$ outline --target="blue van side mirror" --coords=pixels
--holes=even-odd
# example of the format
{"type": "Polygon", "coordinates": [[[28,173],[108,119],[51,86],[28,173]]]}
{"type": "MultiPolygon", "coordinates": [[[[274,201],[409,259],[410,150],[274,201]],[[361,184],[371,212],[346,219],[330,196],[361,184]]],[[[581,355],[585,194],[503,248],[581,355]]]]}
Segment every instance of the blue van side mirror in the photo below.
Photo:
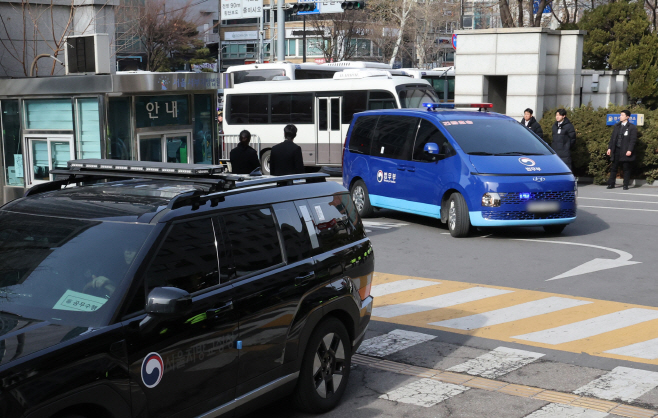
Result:
{"type": "Polygon", "coordinates": [[[439,153],[439,146],[435,143],[426,143],[424,147],[424,152],[427,154],[434,155],[438,155],[439,153]]]}

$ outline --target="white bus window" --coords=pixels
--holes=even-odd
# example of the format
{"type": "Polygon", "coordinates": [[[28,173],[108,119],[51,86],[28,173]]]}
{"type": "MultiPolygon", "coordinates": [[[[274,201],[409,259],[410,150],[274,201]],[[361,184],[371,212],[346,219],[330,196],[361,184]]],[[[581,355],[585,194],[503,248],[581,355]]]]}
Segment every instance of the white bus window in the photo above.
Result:
{"type": "Polygon", "coordinates": [[[382,91],[371,91],[369,95],[368,106],[368,110],[394,109],[398,107],[394,96],[390,92],[382,91]]]}
{"type": "Polygon", "coordinates": [[[331,79],[337,71],[329,70],[318,70],[296,69],[295,72],[295,80],[322,79],[331,79]]]}
{"type": "Polygon", "coordinates": [[[343,102],[342,115],[343,123],[350,123],[352,119],[354,114],[367,110],[367,91],[345,91],[343,95],[343,102]]]}
{"type": "Polygon", "coordinates": [[[313,111],[313,94],[293,94],[291,97],[291,123],[300,124],[314,124],[313,111]]]}
{"type": "Polygon", "coordinates": [[[291,122],[291,94],[271,94],[271,123],[276,123],[287,124],[291,122]]]}
{"type": "Polygon", "coordinates": [[[428,86],[412,87],[409,86],[399,90],[399,96],[402,109],[403,108],[419,108],[423,107],[423,103],[436,103],[440,100],[434,90],[428,86]]]}
{"type": "Polygon", "coordinates": [[[257,69],[251,70],[240,71],[234,72],[234,84],[239,84],[247,82],[260,81],[268,81],[272,80],[275,76],[285,76],[285,70],[279,69],[257,69]]]}
{"type": "Polygon", "coordinates": [[[228,97],[228,101],[227,106],[229,110],[227,117],[230,124],[264,124],[268,123],[268,109],[269,95],[233,95],[228,97]]]}

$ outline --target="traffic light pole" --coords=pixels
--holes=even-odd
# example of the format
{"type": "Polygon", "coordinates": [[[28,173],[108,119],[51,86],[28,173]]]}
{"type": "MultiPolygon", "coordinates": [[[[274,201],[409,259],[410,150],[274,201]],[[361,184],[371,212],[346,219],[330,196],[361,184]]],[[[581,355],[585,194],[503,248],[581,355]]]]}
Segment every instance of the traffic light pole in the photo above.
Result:
{"type": "Polygon", "coordinates": [[[306,20],[305,16],[307,15],[303,15],[303,38],[302,42],[303,54],[303,63],[306,63],[306,26],[305,22],[306,20]]]}
{"type": "Polygon", "coordinates": [[[278,27],[277,50],[277,61],[285,61],[285,15],[284,6],[285,0],[277,0],[277,13],[278,27]]]}

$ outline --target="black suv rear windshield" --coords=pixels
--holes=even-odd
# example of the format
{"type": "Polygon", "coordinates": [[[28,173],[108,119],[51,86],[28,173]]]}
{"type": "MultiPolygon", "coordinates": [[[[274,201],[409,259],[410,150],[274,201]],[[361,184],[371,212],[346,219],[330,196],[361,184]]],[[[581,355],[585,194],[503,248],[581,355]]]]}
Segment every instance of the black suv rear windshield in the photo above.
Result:
{"type": "Polygon", "coordinates": [[[473,119],[469,120],[447,121],[441,122],[465,153],[473,155],[551,155],[553,151],[531,132],[514,120],[496,119],[473,119]]]}
{"type": "Polygon", "coordinates": [[[120,286],[137,253],[153,229],[151,225],[106,222],[46,217],[5,212],[0,212],[0,310],[30,318],[81,326],[101,326],[107,320],[121,299],[120,286]]]}

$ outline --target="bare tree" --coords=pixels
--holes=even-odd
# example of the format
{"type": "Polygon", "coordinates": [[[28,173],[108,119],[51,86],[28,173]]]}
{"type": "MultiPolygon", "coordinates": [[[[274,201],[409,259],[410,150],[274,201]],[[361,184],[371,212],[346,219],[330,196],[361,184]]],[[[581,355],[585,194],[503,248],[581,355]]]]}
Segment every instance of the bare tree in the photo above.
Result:
{"type": "Polygon", "coordinates": [[[380,45],[384,47],[384,53],[388,56],[387,49],[392,46],[389,62],[392,66],[404,47],[403,42],[407,33],[409,21],[412,19],[412,11],[416,5],[416,0],[373,0],[368,3],[369,11],[369,18],[371,23],[373,38],[380,41],[380,45]],[[392,39],[393,41],[392,45],[389,44],[392,39]]]}
{"type": "Polygon", "coordinates": [[[509,0],[498,0],[498,6],[500,11],[501,23],[504,28],[521,27],[541,27],[544,20],[544,11],[547,6],[560,0],[539,0],[535,10],[535,4],[533,0],[516,0],[516,9],[513,14],[509,0]]]}
{"type": "Polygon", "coordinates": [[[460,8],[459,3],[445,0],[419,0],[413,11],[413,27],[415,35],[414,40],[415,44],[416,56],[419,68],[423,68],[427,65],[435,60],[434,58],[442,48],[439,38],[441,32],[445,32],[442,28],[448,26],[459,16],[460,8]]]}
{"type": "Polygon", "coordinates": [[[358,51],[358,39],[366,33],[366,26],[364,12],[360,10],[347,10],[342,13],[334,13],[322,15],[311,15],[307,16],[307,20],[311,22],[311,26],[320,36],[322,42],[318,46],[327,62],[334,62],[348,60],[356,56],[358,51]]]}

